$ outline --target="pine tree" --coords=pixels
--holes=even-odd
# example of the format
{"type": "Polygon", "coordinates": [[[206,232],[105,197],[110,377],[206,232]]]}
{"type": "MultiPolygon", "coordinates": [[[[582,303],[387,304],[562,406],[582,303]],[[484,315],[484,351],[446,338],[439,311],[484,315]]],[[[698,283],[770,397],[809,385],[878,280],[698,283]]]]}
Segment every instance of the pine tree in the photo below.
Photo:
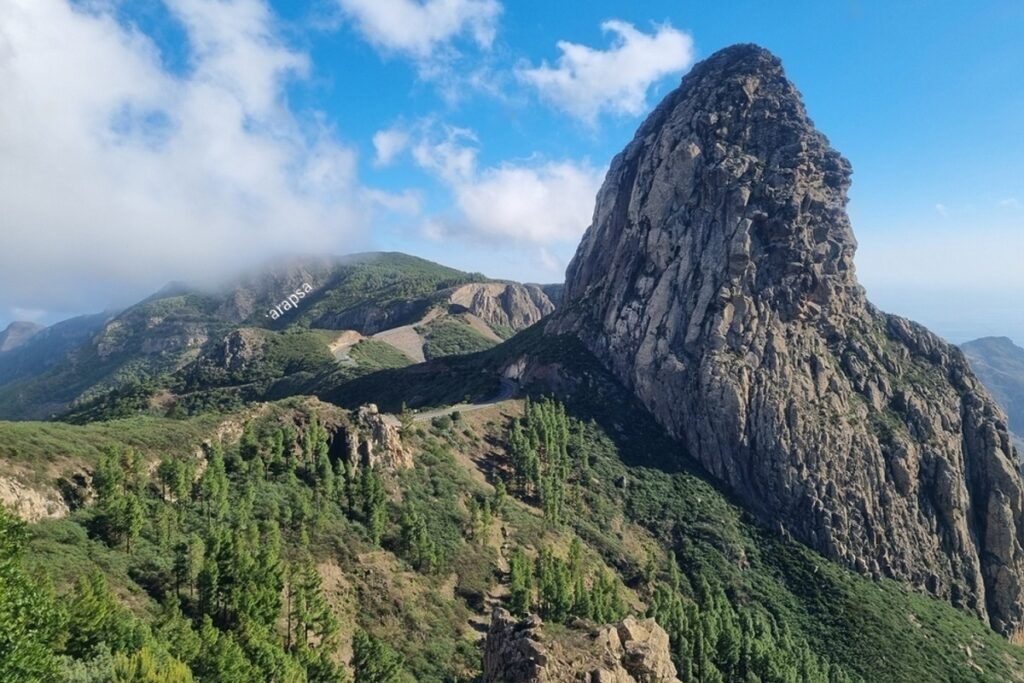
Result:
{"type": "Polygon", "coordinates": [[[121,497],[115,515],[115,522],[118,534],[124,539],[126,553],[131,554],[133,541],[137,539],[142,529],[145,519],[145,512],[141,501],[136,492],[132,491],[121,497]]]}
{"type": "Polygon", "coordinates": [[[380,476],[369,465],[364,465],[361,469],[361,491],[363,519],[372,543],[378,546],[383,535],[387,519],[387,496],[380,476]]]}
{"type": "Polygon", "coordinates": [[[357,630],[353,636],[353,651],[352,664],[355,674],[355,678],[358,683],[397,683],[404,679],[402,657],[384,643],[361,630],[357,630]]]}
{"type": "Polygon", "coordinates": [[[208,555],[204,557],[203,564],[196,581],[198,592],[198,612],[203,615],[214,616],[220,607],[218,597],[221,591],[218,563],[213,556],[208,555]]]}
{"type": "Polygon", "coordinates": [[[284,567],[280,558],[281,544],[280,530],[276,521],[272,520],[265,523],[256,556],[256,560],[252,569],[241,606],[247,619],[268,628],[273,626],[281,610],[281,595],[284,584],[284,567]]]}
{"type": "Polygon", "coordinates": [[[291,624],[294,631],[293,646],[301,649],[311,646],[312,641],[325,645],[337,633],[338,625],[322,592],[322,579],[308,554],[300,564],[291,571],[291,584],[293,613],[291,624]]]}
{"type": "Polygon", "coordinates": [[[219,520],[226,515],[228,508],[228,495],[229,487],[222,450],[218,443],[214,443],[208,456],[208,464],[200,482],[200,490],[204,505],[204,510],[208,521],[219,520]]]}
{"type": "Polygon", "coordinates": [[[172,597],[166,601],[158,618],[155,632],[156,640],[167,647],[168,651],[179,660],[188,663],[194,661],[199,653],[201,645],[199,635],[193,627],[191,622],[183,616],[177,600],[172,597]]]}
{"type": "Polygon", "coordinates": [[[516,547],[512,552],[509,562],[510,567],[509,590],[509,610],[514,614],[521,616],[528,614],[531,608],[533,597],[533,577],[532,564],[526,556],[522,548],[516,547]]]}
{"type": "Polygon", "coordinates": [[[55,653],[65,618],[48,587],[36,580],[24,565],[24,553],[28,540],[26,524],[0,506],[0,681],[57,681],[57,665],[55,653]]]}
{"type": "Polygon", "coordinates": [[[113,662],[112,683],[136,683],[144,681],[148,683],[192,683],[194,679],[191,671],[186,664],[165,654],[159,654],[147,645],[140,650],[129,655],[119,653],[114,656],[113,662]]]}
{"type": "Polygon", "coordinates": [[[130,650],[141,644],[142,635],[133,617],[117,603],[110,592],[104,575],[97,570],[78,579],[68,602],[67,640],[64,651],[76,658],[87,659],[104,646],[114,653],[130,650]]]}
{"type": "Polygon", "coordinates": [[[544,618],[557,622],[566,622],[574,603],[572,579],[567,563],[547,549],[542,549],[537,560],[537,581],[539,592],[541,613],[544,618]]]}
{"type": "Polygon", "coordinates": [[[182,583],[188,585],[190,596],[194,596],[199,575],[205,563],[205,545],[201,537],[197,533],[192,533],[187,540],[179,544],[176,555],[175,564],[175,573],[179,590],[182,583]]]}
{"type": "Polygon", "coordinates": [[[498,479],[494,485],[493,510],[495,514],[500,515],[504,514],[507,501],[507,489],[505,483],[502,479],[498,479]]]}
{"type": "Polygon", "coordinates": [[[433,538],[428,530],[425,518],[416,506],[409,504],[403,513],[401,523],[401,544],[406,556],[414,567],[421,572],[428,573],[435,571],[440,563],[439,553],[433,538]]]}
{"type": "Polygon", "coordinates": [[[401,409],[399,414],[400,426],[400,434],[402,438],[408,438],[412,435],[414,424],[414,416],[412,412],[408,407],[404,401],[401,403],[401,409]]]}
{"type": "Polygon", "coordinates": [[[219,683],[246,683],[258,679],[244,651],[231,636],[218,630],[207,615],[204,619],[200,630],[201,648],[196,663],[195,670],[201,680],[217,681],[219,683]]]}

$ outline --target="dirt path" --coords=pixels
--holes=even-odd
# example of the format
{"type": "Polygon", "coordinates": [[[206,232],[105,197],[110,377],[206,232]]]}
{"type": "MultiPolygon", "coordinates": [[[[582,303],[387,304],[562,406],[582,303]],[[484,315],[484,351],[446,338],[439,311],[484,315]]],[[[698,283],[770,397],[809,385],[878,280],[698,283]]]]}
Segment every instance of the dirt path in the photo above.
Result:
{"type": "Polygon", "coordinates": [[[364,338],[358,331],[352,330],[346,330],[341,332],[329,346],[330,351],[337,361],[343,365],[352,366],[356,365],[349,355],[351,348],[364,338]]]}
{"type": "Polygon", "coordinates": [[[488,541],[488,545],[497,548],[496,567],[499,574],[497,583],[491,584],[484,595],[482,612],[471,616],[468,620],[468,625],[479,640],[485,637],[490,625],[492,612],[497,607],[503,606],[510,592],[509,588],[510,568],[508,555],[511,551],[511,545],[506,527],[500,521],[492,524],[488,541]]]}

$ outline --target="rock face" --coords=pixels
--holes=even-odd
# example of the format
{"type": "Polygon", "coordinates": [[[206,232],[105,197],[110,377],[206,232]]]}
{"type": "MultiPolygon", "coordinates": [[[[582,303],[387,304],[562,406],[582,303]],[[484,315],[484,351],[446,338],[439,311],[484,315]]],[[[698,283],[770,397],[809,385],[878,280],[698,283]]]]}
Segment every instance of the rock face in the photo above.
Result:
{"type": "Polygon", "coordinates": [[[230,372],[243,372],[262,357],[266,343],[263,331],[251,328],[239,328],[228,334],[217,347],[212,350],[211,359],[218,366],[230,372]]]}
{"type": "Polygon", "coordinates": [[[509,283],[474,283],[461,286],[451,294],[450,303],[475,315],[491,326],[504,327],[511,331],[519,331],[534,324],[554,310],[555,306],[540,285],[509,283]]]}
{"type": "Polygon", "coordinates": [[[676,683],[676,668],[671,661],[668,635],[653,619],[637,620],[630,616],[617,625],[583,629],[573,628],[556,640],[546,638],[539,618],[535,616],[520,623],[505,610],[499,608],[494,611],[485,644],[483,683],[552,683],[586,681],[593,683],[676,683]]]}
{"type": "Polygon", "coordinates": [[[27,522],[36,522],[46,519],[56,519],[65,517],[70,511],[68,505],[54,490],[40,490],[24,483],[13,477],[0,476],[0,504],[27,522]]]}
{"type": "Polygon", "coordinates": [[[1024,524],[1021,487],[1005,417],[971,372],[962,353],[917,324],[879,312],[868,303],[852,268],[856,244],[845,209],[852,168],[808,119],[800,97],[775,56],[755,45],[729,47],[696,66],[646,120],[625,150],[614,159],[597,200],[594,219],[568,269],[564,303],[547,331],[574,334],[622,381],[713,475],[725,483],[756,513],[834,559],[871,574],[898,578],[986,618],[1000,633],[1021,631],[1024,524]]]}
{"type": "Polygon", "coordinates": [[[347,451],[345,456],[354,468],[365,466],[392,471],[409,468],[413,465],[412,454],[403,447],[398,427],[381,414],[376,404],[366,404],[354,412],[352,424],[345,436],[345,443],[347,451]]]}

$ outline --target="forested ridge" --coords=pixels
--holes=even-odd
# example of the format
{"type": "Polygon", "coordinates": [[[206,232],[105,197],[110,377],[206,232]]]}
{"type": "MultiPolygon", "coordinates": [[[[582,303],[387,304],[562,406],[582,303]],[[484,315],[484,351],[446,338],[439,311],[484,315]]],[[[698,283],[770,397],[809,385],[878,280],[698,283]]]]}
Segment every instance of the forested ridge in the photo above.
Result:
{"type": "MultiPolygon", "coordinates": [[[[377,467],[339,447],[337,408],[326,418],[314,403],[288,402],[274,410],[248,414],[236,441],[210,440],[200,454],[154,457],[128,445],[104,447],[92,468],[92,501],[65,518],[28,525],[3,512],[0,617],[7,625],[0,648],[0,681],[347,681],[473,680],[481,671],[480,624],[497,603],[519,616],[537,615],[552,627],[575,629],[617,621],[628,615],[654,617],[669,635],[673,660],[683,681],[817,681],[903,680],[930,652],[909,653],[904,667],[882,664],[858,651],[879,634],[897,648],[917,647],[913,635],[870,608],[861,624],[819,620],[778,568],[784,560],[794,576],[813,568],[838,601],[843,589],[873,598],[870,581],[832,582],[847,575],[807,552],[781,551],[743,525],[742,514],[693,474],[625,464],[617,441],[600,421],[551,398],[537,397],[468,415],[454,412],[423,423],[403,409],[397,420],[401,443],[413,455],[411,468],[377,467]],[[846,644],[832,641],[855,627],[863,631],[846,644]]],[[[974,659],[997,672],[1013,651],[977,624],[926,598],[896,597],[895,610],[910,608],[931,627],[932,649],[945,647],[942,620],[964,632],[948,641],[975,643],[974,659]]],[[[931,663],[935,671],[958,670],[959,663],[931,663]]],[[[665,443],[652,439],[645,448],[657,450],[665,443]]]]}

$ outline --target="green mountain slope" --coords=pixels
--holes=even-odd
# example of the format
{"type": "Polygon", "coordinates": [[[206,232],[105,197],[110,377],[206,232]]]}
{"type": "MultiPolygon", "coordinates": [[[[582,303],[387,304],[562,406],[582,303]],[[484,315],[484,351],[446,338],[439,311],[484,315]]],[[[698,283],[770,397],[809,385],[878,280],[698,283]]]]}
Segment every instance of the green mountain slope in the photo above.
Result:
{"type": "MultiPolygon", "coordinates": [[[[150,412],[194,413],[209,409],[230,409],[248,401],[305,393],[309,387],[342,381],[378,369],[421,361],[425,352],[432,357],[484,348],[515,329],[508,326],[499,299],[484,297],[481,310],[496,315],[490,324],[472,314],[467,308],[449,303],[455,292],[486,279],[400,253],[373,253],[348,256],[288,259],[243,276],[219,290],[201,290],[175,284],[110,318],[98,320],[88,334],[59,337],[68,341],[62,346],[35,343],[51,331],[40,332],[24,347],[0,355],[0,419],[38,419],[58,416],[79,422],[150,412]],[[351,355],[342,336],[353,333],[367,337],[351,355]],[[396,337],[377,334],[389,330],[406,331],[396,337]],[[497,313],[486,305],[498,301],[497,313]]],[[[538,311],[528,298],[530,322],[551,308],[538,311]]],[[[537,287],[537,296],[548,301],[537,287]]]]}
{"type": "MultiPolygon", "coordinates": [[[[180,420],[143,419],[84,426],[0,423],[0,443],[17,443],[16,456],[0,452],[0,474],[11,476],[12,462],[37,465],[35,486],[45,486],[50,462],[77,458],[94,476],[90,487],[99,497],[63,518],[32,524],[22,566],[30,576],[48,575],[60,596],[63,629],[79,628],[99,608],[107,621],[69,641],[55,635],[40,654],[55,676],[127,666],[122,660],[150,656],[165,667],[186,666],[196,680],[268,680],[273,670],[316,680],[352,660],[357,669],[382,661],[396,665],[393,680],[469,680],[481,670],[481,639],[492,604],[541,613],[547,622],[572,629],[575,618],[609,622],[629,613],[654,614],[669,632],[679,672],[715,671],[728,681],[769,666],[784,680],[841,681],[999,681],[1024,679],[1024,651],[997,636],[972,617],[888,581],[875,582],[838,567],[782,535],[759,527],[700,473],[633,403],[566,338],[553,345],[526,336],[514,350],[577,380],[562,396],[567,403],[511,401],[432,419],[405,416],[401,448],[413,456],[409,467],[392,458],[353,468],[343,434],[358,432],[359,418],[326,404],[296,398],[219,418],[180,420]],[[140,449],[143,467],[119,450],[102,453],[102,446],[125,443],[140,449]],[[127,496],[143,509],[137,525],[119,515],[127,496]],[[288,609],[289,594],[307,607],[288,609]]],[[[497,354],[472,357],[476,372],[497,354]]],[[[468,360],[446,360],[456,373],[468,360]]]]}
{"type": "MultiPolygon", "coordinates": [[[[243,627],[242,596],[259,594],[260,581],[247,579],[211,613],[188,585],[175,587],[176,547],[197,535],[206,549],[223,544],[218,528],[239,541],[271,538],[281,567],[314,573],[333,620],[328,640],[345,661],[358,641],[390,643],[409,681],[473,677],[480,667],[480,630],[495,602],[569,623],[579,614],[607,622],[630,612],[657,616],[669,632],[680,672],[693,671],[697,659],[730,677],[754,662],[730,657],[726,638],[757,639],[782,669],[802,662],[811,680],[1022,680],[1024,653],[968,615],[889,581],[872,581],[832,564],[778,531],[763,529],[706,477],[573,339],[545,337],[533,329],[494,349],[348,380],[336,389],[354,405],[373,393],[384,406],[459,400],[458,389],[485,397],[496,387],[496,370],[516,366],[525,389],[540,394],[555,391],[566,407],[539,410],[512,401],[433,419],[406,417],[402,449],[412,454],[412,466],[353,467],[344,435],[358,418],[327,404],[292,399],[226,416],[174,420],[151,418],[76,426],[29,423],[0,423],[0,442],[16,445],[0,455],[1,474],[39,488],[74,471],[96,472],[114,466],[101,453],[103,445],[132,444],[149,463],[133,488],[145,512],[138,527],[118,527],[117,504],[101,500],[32,527],[27,566],[46,566],[58,589],[78,598],[77,577],[95,568],[105,579],[122,620],[151,634],[113,643],[114,635],[95,634],[89,648],[71,653],[53,645],[62,666],[107,666],[96,658],[100,641],[128,657],[143,651],[182,663],[203,681],[224,664],[171,640],[168,631],[202,630],[205,613],[248,677],[266,675],[258,652],[275,652],[281,667],[312,670],[316,646],[301,655],[288,642],[285,607],[272,600],[258,641],[243,627]],[[165,457],[190,471],[223,471],[223,486],[201,475],[174,501],[166,492],[175,468],[151,468],[165,457]],[[572,576],[571,566],[591,568],[579,577],[594,603],[552,577],[572,576]],[[527,559],[534,587],[524,594],[509,572],[527,559]],[[692,649],[695,632],[713,645],[714,657],[692,649]],[[570,550],[588,561],[572,566],[570,550]],[[168,596],[181,607],[168,613],[168,596]]],[[[242,545],[216,551],[218,577],[236,576],[242,545]]]]}

